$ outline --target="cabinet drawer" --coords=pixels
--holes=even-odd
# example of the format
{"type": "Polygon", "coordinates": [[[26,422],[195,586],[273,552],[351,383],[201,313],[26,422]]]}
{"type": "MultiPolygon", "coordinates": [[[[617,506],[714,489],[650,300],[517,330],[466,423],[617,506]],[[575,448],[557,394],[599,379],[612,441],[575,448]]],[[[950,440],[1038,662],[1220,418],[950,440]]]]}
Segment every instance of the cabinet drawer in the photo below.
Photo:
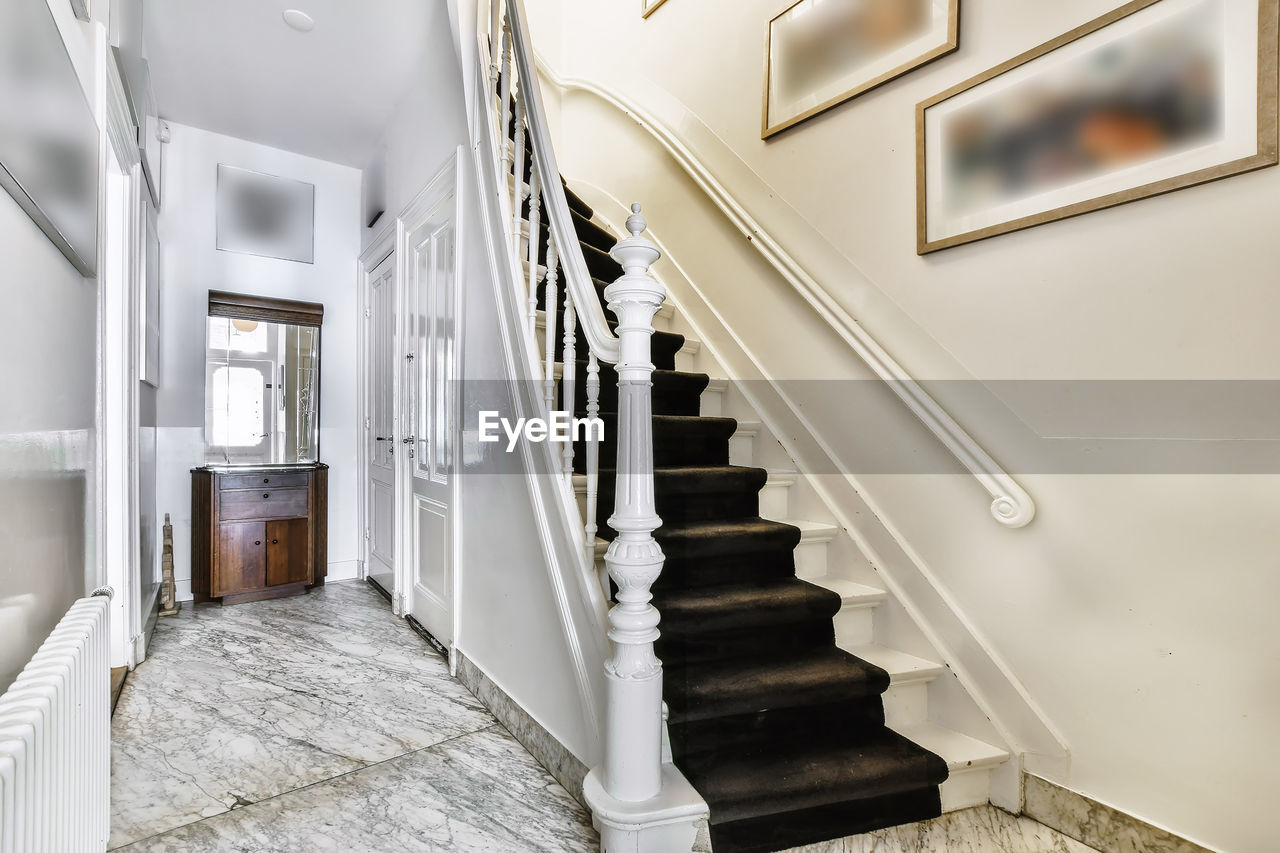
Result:
{"type": "Polygon", "coordinates": [[[273,489],[265,487],[261,489],[229,491],[222,491],[219,496],[220,504],[220,518],[224,521],[275,518],[283,518],[304,516],[308,515],[308,500],[309,490],[305,488],[289,488],[273,489]]]}
{"type": "Polygon", "coordinates": [[[310,472],[302,471],[293,472],[266,472],[239,474],[223,474],[218,476],[218,489],[225,490],[272,488],[278,488],[304,486],[309,485],[310,472]]]}

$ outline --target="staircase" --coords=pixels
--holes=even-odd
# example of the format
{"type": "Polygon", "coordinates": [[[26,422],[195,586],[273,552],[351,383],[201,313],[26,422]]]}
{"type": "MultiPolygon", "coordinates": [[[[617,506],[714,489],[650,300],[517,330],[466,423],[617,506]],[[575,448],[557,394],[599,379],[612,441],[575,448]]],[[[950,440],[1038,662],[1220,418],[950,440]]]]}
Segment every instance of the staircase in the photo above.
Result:
{"type": "MultiPolygon", "coordinates": [[[[605,440],[598,445],[574,444],[564,456],[565,472],[578,496],[589,551],[598,558],[616,535],[609,523],[621,518],[633,535],[624,549],[611,548],[609,570],[598,570],[608,597],[648,533],[645,488],[636,493],[633,481],[652,479],[652,499],[662,525],[651,533],[661,547],[661,574],[632,585],[614,608],[615,662],[643,665],[649,642],[660,661],[671,759],[710,807],[710,837],[716,852],[776,851],[935,817],[944,811],[987,803],[990,770],[1009,759],[1005,750],[930,721],[930,686],[955,680],[940,663],[877,643],[876,615],[890,600],[870,568],[842,565],[852,543],[811,498],[795,501],[806,479],[727,379],[712,355],[679,329],[683,320],[668,304],[655,314],[645,360],[652,360],[651,390],[620,409],[619,376],[605,355],[598,358],[580,314],[619,336],[616,318],[598,311],[610,302],[605,289],[625,276],[619,259],[644,257],[643,218],[631,217],[629,247],[546,165],[555,161],[533,144],[532,123],[540,113],[536,87],[511,81],[516,69],[529,81],[530,61],[495,0],[490,32],[503,34],[486,43],[505,142],[497,146],[507,184],[511,240],[528,288],[530,345],[544,357],[545,402],[605,421],[605,440]],[[652,433],[652,468],[648,468],[643,437],[619,451],[618,440],[634,441],[637,399],[652,433]],[[646,636],[647,592],[661,617],[660,637],[646,636]],[[615,494],[629,493],[629,507],[615,507],[615,494]],[[548,228],[552,214],[573,230],[548,228]],[[613,466],[624,458],[632,467],[621,476],[613,466]],[[793,505],[817,510],[795,518],[793,505]]],[[[630,735],[644,735],[641,730],[606,733],[606,756],[630,735]]],[[[644,691],[613,695],[611,713],[644,691]]],[[[633,319],[649,316],[614,294],[633,319]]],[[[631,360],[616,356],[637,381],[634,349],[631,360]]],[[[637,682],[613,672],[610,677],[637,690],[637,682]]]]}
{"type": "MultiPolygon", "coordinates": [[[[713,361],[697,340],[671,330],[684,325],[670,302],[654,321],[654,486],[662,527],[655,534],[666,556],[663,573],[653,588],[654,604],[662,615],[662,636],[656,647],[664,666],[664,693],[673,758],[710,805],[713,847],[719,851],[773,851],[937,816],[943,812],[987,803],[989,769],[1009,759],[1005,750],[928,722],[928,686],[946,672],[943,664],[874,644],[874,614],[889,594],[829,570],[829,545],[843,534],[832,522],[795,518],[790,511],[792,493],[804,480],[761,422],[724,416],[729,405],[745,409],[729,381],[696,372],[697,363],[713,361]]],[[[599,290],[623,273],[605,251],[619,240],[578,196],[565,188],[584,255],[599,290]]],[[[602,467],[596,519],[600,533],[599,554],[612,536],[606,521],[613,510],[613,471],[602,467]]],[[[600,459],[616,458],[613,398],[602,394],[600,415],[607,425],[600,459]]],[[[577,447],[575,484],[585,514],[585,446],[577,447]]],[[[602,387],[617,383],[609,366],[601,366],[602,387]]],[[[586,360],[576,360],[578,383],[585,382],[586,360]]],[[[579,331],[576,351],[588,351],[579,331]]]]}

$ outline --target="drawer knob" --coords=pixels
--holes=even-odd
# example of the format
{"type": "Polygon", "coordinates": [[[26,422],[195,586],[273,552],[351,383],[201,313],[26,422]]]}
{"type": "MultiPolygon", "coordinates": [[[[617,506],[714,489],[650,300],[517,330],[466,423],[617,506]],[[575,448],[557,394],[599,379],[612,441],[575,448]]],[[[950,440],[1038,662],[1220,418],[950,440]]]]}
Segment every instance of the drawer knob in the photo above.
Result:
{"type": "Polygon", "coordinates": [[[269,483],[269,478],[264,478],[263,481],[264,484],[269,483]]]}
{"type": "Polygon", "coordinates": [[[277,539],[273,539],[271,543],[272,545],[278,544],[278,540],[277,539]]]}
{"type": "Polygon", "coordinates": [[[261,545],[261,541],[260,540],[256,540],[254,543],[256,547],[257,546],[261,545]]]}
{"type": "Polygon", "coordinates": [[[268,499],[269,497],[269,493],[263,493],[263,499],[268,499]]]}

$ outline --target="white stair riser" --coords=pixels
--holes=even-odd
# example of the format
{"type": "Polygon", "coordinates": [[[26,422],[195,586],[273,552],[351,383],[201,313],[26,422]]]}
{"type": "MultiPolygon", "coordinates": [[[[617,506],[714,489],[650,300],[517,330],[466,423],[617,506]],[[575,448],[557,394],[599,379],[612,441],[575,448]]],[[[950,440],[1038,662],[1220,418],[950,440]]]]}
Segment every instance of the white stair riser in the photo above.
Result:
{"type": "Polygon", "coordinates": [[[952,770],[948,779],[940,786],[941,806],[944,813],[987,804],[989,799],[990,767],[952,770]]]}
{"type": "Polygon", "coordinates": [[[718,417],[722,416],[723,410],[723,401],[724,393],[722,389],[709,389],[703,392],[700,399],[700,415],[704,417],[718,417]]]}
{"type": "Polygon", "coordinates": [[[790,517],[790,494],[792,482],[788,481],[766,483],[766,484],[759,494],[759,513],[762,518],[777,521],[787,521],[790,517]]]}
{"type": "Polygon", "coordinates": [[[828,573],[827,540],[819,540],[801,541],[795,550],[795,560],[796,574],[800,579],[811,580],[823,577],[828,573]]]}
{"type": "Polygon", "coordinates": [[[845,604],[834,618],[836,645],[842,648],[852,648],[873,643],[875,605],[850,606],[845,604]]]}
{"type": "Polygon", "coordinates": [[[675,359],[675,366],[676,370],[686,372],[696,372],[697,365],[696,362],[696,354],[682,349],[683,350],[677,352],[675,359]]]}
{"type": "Polygon", "coordinates": [[[928,715],[928,681],[910,681],[890,685],[889,689],[883,694],[883,700],[887,725],[896,729],[902,727],[926,723],[928,715]]]}
{"type": "Polygon", "coordinates": [[[729,461],[731,465],[753,467],[755,458],[755,442],[757,434],[755,431],[749,431],[739,429],[729,440],[729,461]]]}

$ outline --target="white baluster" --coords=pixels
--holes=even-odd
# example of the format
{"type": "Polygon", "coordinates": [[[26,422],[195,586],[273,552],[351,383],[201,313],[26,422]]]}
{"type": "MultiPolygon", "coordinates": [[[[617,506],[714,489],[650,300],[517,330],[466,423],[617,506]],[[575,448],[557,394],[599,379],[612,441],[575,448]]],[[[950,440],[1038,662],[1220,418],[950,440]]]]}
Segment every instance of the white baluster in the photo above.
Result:
{"type": "MultiPolygon", "coordinates": [[[[572,420],[576,409],[576,316],[571,292],[566,288],[564,315],[564,325],[562,357],[564,365],[562,382],[561,403],[563,409],[572,420]]],[[[562,451],[565,481],[571,492],[572,486],[574,449],[572,440],[564,443],[562,451]]]]}
{"type": "MultiPolygon", "coordinates": [[[[597,529],[596,521],[598,502],[599,468],[599,444],[594,438],[594,432],[588,428],[585,451],[586,455],[586,487],[585,549],[588,566],[594,566],[597,529]]],[[[589,422],[597,418],[600,410],[599,397],[600,390],[599,365],[596,353],[590,352],[588,359],[586,382],[586,411],[589,422]]],[[[607,567],[602,567],[600,579],[606,600],[610,597],[610,587],[607,567]]]]}
{"type": "Polygon", "coordinates": [[[610,575],[617,587],[616,604],[608,611],[613,653],[605,665],[607,684],[603,787],[609,795],[623,802],[641,802],[657,796],[661,788],[662,667],[653,650],[660,615],[651,602],[651,587],[660,574],[665,557],[652,532],[662,524],[654,502],[651,377],[654,369],[651,358],[652,319],[666,298],[664,288],[647,271],[661,255],[656,246],[641,235],[647,226],[637,203],[626,225],[631,236],[616,244],[610,255],[623,266],[624,275],[604,290],[607,305],[619,319],[617,446],[615,505],[608,523],[617,534],[604,557],[610,575]]]}
{"type": "Polygon", "coordinates": [[[489,41],[490,45],[490,63],[489,67],[491,91],[496,91],[498,86],[500,53],[500,42],[499,25],[501,18],[501,0],[491,0],[490,7],[489,41]]]}
{"type": "Polygon", "coordinates": [[[547,253],[547,269],[544,288],[544,314],[546,319],[545,340],[544,404],[548,414],[552,411],[554,403],[554,395],[555,379],[554,375],[558,296],[558,256],[554,233],[549,234],[547,253]]]}
{"type": "Polygon", "coordinates": [[[501,148],[502,166],[501,174],[505,176],[511,169],[511,150],[507,135],[511,117],[510,104],[512,87],[511,74],[511,56],[512,46],[509,22],[504,15],[502,33],[502,59],[499,92],[501,117],[500,122],[499,135],[501,148]]]}
{"type": "MultiPolygon", "coordinates": [[[[525,117],[524,90],[525,84],[522,80],[519,92],[516,97],[515,132],[514,184],[513,193],[513,251],[518,258],[521,253],[521,241],[523,217],[523,203],[526,196],[523,177],[525,162],[525,145],[526,141],[524,125],[525,117]]],[[[530,232],[529,240],[531,245],[536,245],[539,240],[539,235],[530,232]]]]}
{"type": "Polygon", "coordinates": [[[528,261],[529,265],[528,282],[528,334],[530,339],[536,339],[536,310],[538,274],[538,264],[540,244],[540,231],[541,227],[540,212],[541,190],[537,159],[537,152],[531,149],[532,156],[530,187],[530,239],[528,245],[528,261]]]}

